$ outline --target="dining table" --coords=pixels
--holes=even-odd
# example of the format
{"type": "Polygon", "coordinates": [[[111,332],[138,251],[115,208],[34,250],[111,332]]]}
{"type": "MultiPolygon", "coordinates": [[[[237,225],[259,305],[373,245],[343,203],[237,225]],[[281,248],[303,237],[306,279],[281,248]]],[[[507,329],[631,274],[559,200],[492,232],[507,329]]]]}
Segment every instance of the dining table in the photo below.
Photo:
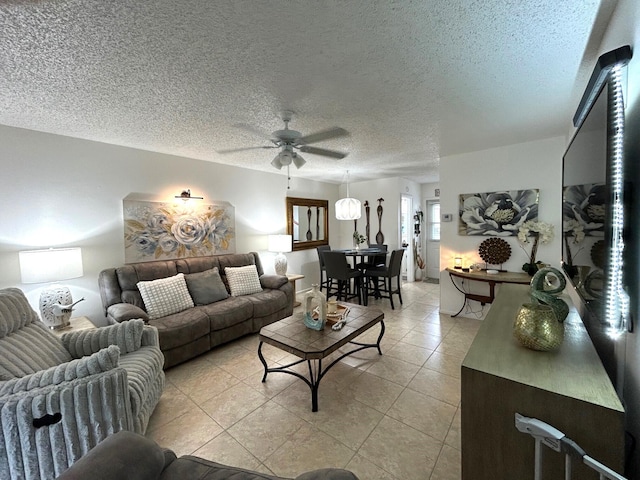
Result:
{"type": "Polygon", "coordinates": [[[353,268],[356,268],[356,264],[357,265],[364,262],[364,257],[378,255],[388,255],[390,251],[379,248],[365,247],[367,248],[335,249],[332,251],[342,252],[348,257],[353,257],[353,268]]]}
{"type": "MultiPolygon", "coordinates": [[[[353,268],[357,269],[359,265],[364,265],[365,260],[363,259],[366,257],[382,255],[387,256],[390,252],[384,249],[373,247],[365,247],[367,248],[337,249],[333,251],[343,252],[346,257],[353,257],[353,268]]],[[[373,291],[374,298],[380,298],[379,285],[375,281],[373,291]]],[[[364,296],[366,297],[369,295],[367,281],[364,281],[364,296]]],[[[366,269],[362,268],[362,272],[364,276],[366,269]]]]}

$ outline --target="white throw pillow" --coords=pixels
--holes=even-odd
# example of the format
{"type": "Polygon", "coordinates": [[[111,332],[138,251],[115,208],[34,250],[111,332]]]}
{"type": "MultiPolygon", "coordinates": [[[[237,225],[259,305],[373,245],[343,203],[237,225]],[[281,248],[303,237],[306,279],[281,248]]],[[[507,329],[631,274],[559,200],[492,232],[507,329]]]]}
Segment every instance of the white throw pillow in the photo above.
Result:
{"type": "Polygon", "coordinates": [[[262,291],[257,269],[255,265],[247,265],[249,266],[237,267],[225,267],[225,272],[231,293],[232,296],[239,296],[257,293],[262,291]]]}
{"type": "Polygon", "coordinates": [[[145,305],[145,308],[151,320],[162,317],[185,310],[195,306],[189,293],[184,276],[184,274],[180,273],[174,276],[150,281],[139,281],[137,285],[145,305]]]}

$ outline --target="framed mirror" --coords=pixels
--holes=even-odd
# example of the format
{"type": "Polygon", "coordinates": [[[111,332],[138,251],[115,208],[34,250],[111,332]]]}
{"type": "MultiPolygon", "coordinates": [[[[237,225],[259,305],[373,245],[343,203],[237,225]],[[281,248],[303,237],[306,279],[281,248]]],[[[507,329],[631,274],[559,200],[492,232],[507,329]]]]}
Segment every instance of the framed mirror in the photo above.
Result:
{"type": "Polygon", "coordinates": [[[286,200],[287,222],[287,234],[292,235],[292,251],[316,248],[316,247],[329,244],[328,207],[328,201],[324,200],[287,197],[286,200]]]}

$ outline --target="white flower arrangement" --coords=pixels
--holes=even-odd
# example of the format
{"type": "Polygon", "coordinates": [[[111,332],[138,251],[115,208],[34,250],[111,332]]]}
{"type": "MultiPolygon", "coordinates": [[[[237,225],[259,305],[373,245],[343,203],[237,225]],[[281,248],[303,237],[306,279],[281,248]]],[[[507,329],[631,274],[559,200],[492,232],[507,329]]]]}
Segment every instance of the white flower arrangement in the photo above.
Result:
{"type": "Polygon", "coordinates": [[[353,237],[356,244],[357,245],[364,243],[367,241],[367,237],[363,235],[356,231],[354,231],[353,237]]]}
{"type": "Polygon", "coordinates": [[[573,237],[573,241],[572,243],[576,244],[580,243],[584,240],[585,236],[584,227],[578,220],[574,219],[566,220],[564,226],[565,237],[573,237]]]}
{"type": "Polygon", "coordinates": [[[550,243],[554,237],[554,226],[545,222],[539,221],[526,221],[519,227],[518,236],[519,241],[523,244],[527,244],[530,243],[529,236],[534,238],[528,263],[523,264],[522,269],[532,275],[534,274],[537,269],[536,264],[541,262],[536,262],[536,257],[538,245],[539,243],[546,244],[550,243]]]}
{"type": "Polygon", "coordinates": [[[564,229],[564,240],[566,249],[567,261],[567,265],[573,265],[573,261],[578,254],[582,251],[583,247],[581,247],[574,253],[571,249],[571,244],[576,245],[582,242],[585,237],[584,225],[576,219],[569,219],[564,222],[563,231],[564,229]],[[569,241],[570,236],[574,240],[569,241]]]}
{"type": "Polygon", "coordinates": [[[543,244],[548,244],[554,239],[554,226],[545,222],[539,221],[526,221],[519,227],[518,238],[522,243],[529,243],[529,237],[532,236],[536,238],[543,244]]]}

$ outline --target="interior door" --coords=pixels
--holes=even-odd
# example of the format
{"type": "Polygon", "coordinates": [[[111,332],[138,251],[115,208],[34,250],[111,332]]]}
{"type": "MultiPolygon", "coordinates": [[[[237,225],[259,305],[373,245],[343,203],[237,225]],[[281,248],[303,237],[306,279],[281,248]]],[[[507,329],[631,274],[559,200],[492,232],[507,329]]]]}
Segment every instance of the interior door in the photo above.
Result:
{"type": "Polygon", "coordinates": [[[440,279],[440,202],[437,200],[428,200],[426,207],[427,216],[426,241],[426,273],[428,278],[440,279]]]}
{"type": "Polygon", "coordinates": [[[413,229],[412,225],[413,213],[413,209],[412,205],[413,201],[412,197],[408,195],[402,195],[401,200],[401,217],[400,222],[401,242],[402,248],[405,248],[405,252],[402,260],[402,276],[409,282],[413,282],[415,279],[413,252],[413,229]]]}

